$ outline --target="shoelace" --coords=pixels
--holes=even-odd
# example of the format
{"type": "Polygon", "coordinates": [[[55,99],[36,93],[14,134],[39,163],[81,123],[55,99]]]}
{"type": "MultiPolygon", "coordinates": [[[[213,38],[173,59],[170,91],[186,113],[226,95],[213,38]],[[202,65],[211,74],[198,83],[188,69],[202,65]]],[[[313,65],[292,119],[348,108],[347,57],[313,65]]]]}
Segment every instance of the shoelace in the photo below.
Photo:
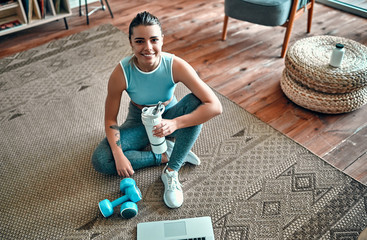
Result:
{"type": "Polygon", "coordinates": [[[177,175],[172,172],[172,174],[168,172],[167,174],[168,178],[167,180],[168,184],[168,190],[172,190],[179,189],[179,187],[177,187],[182,185],[178,182],[177,175]]]}

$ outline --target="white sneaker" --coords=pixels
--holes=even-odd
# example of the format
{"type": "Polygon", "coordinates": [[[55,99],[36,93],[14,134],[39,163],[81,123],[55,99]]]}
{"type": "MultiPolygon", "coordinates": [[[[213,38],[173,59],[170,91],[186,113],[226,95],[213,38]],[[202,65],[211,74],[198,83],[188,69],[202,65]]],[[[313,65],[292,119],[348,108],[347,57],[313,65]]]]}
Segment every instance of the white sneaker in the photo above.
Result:
{"type": "Polygon", "coordinates": [[[181,185],[178,179],[178,172],[176,171],[169,171],[168,172],[167,167],[165,167],[161,176],[161,178],[163,182],[165,188],[163,196],[163,199],[166,205],[170,208],[179,208],[183,203],[183,194],[182,190],[181,185]]]}
{"type": "MultiPolygon", "coordinates": [[[[191,151],[190,151],[186,157],[184,161],[185,164],[186,162],[195,165],[200,165],[201,162],[199,158],[196,154],[191,151]]],[[[169,159],[172,153],[173,149],[175,143],[173,141],[167,140],[166,139],[167,147],[167,151],[166,151],[168,159],[169,159]]]]}

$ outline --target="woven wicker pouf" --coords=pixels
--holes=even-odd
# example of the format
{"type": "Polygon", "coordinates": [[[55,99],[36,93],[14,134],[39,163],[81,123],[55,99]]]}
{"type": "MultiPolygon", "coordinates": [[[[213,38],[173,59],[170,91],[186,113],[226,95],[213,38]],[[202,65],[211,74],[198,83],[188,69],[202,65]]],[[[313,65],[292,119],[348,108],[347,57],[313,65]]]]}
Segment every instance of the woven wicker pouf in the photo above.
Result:
{"type": "Polygon", "coordinates": [[[361,107],[367,103],[367,47],[355,41],[344,38],[332,36],[316,36],[299,40],[292,45],[287,52],[285,59],[285,68],[281,80],[281,88],[288,98],[297,104],[305,108],[318,112],[334,114],[353,111],[361,107]],[[332,50],[337,43],[343,43],[345,50],[344,57],[340,68],[335,68],[329,65],[332,50]]]}

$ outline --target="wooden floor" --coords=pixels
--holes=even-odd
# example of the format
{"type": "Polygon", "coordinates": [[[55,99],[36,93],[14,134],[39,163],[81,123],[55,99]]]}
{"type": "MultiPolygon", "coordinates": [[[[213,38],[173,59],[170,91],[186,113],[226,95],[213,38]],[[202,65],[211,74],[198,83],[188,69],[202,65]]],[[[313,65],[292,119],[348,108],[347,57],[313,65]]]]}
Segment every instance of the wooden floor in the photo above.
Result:
{"type": "MultiPolygon", "coordinates": [[[[228,29],[228,36],[226,41],[220,41],[223,22],[223,0],[204,1],[200,0],[141,0],[129,1],[109,0],[115,16],[112,20],[107,11],[100,11],[90,15],[90,25],[86,26],[86,18],[78,16],[78,9],[73,9],[73,16],[68,18],[69,30],[65,30],[63,21],[54,22],[2,37],[0,41],[0,58],[9,55],[32,48],[50,41],[105,23],[111,23],[126,33],[129,22],[138,12],[146,10],[151,12],[159,17],[162,23],[165,36],[165,43],[164,50],[171,52],[187,60],[196,69],[203,80],[210,86],[265,122],[277,129],[349,175],[367,185],[367,105],[351,113],[336,115],[319,114],[296,106],[285,97],[280,88],[279,82],[284,64],[284,60],[279,58],[285,29],[281,27],[266,27],[230,19],[228,29]]],[[[330,8],[316,3],[311,34],[306,34],[306,14],[296,20],[291,39],[291,44],[297,40],[306,37],[316,35],[334,35],[349,38],[367,45],[367,19],[362,18],[330,8]]],[[[100,5],[97,3],[89,4],[89,7],[100,5]]]]}

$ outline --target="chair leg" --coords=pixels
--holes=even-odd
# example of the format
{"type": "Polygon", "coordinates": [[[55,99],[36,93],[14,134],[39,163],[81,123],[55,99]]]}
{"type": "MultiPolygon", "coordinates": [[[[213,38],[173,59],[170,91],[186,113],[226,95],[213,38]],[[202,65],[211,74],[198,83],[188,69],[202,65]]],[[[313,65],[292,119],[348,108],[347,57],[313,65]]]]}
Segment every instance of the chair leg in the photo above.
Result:
{"type": "Polygon", "coordinates": [[[222,34],[222,39],[223,41],[226,40],[227,30],[228,20],[229,18],[226,14],[224,17],[223,29],[222,34]]]}
{"type": "Polygon", "coordinates": [[[289,42],[292,29],[293,23],[291,26],[290,23],[288,27],[287,25],[287,27],[284,40],[283,43],[281,54],[281,58],[284,58],[288,47],[289,42]]]}
{"type": "Polygon", "coordinates": [[[307,28],[307,33],[310,33],[311,32],[311,28],[312,22],[313,12],[315,0],[311,0],[310,7],[308,11],[308,15],[307,28]]]}
{"type": "Polygon", "coordinates": [[[105,7],[102,0],[99,0],[101,5],[101,8],[104,12],[105,8],[105,7]]]}
{"type": "Polygon", "coordinates": [[[295,18],[297,10],[298,2],[298,0],[294,0],[289,19],[286,25],[286,31],[283,43],[281,54],[281,58],[284,58],[287,50],[290,38],[291,33],[295,18]]]}
{"type": "Polygon", "coordinates": [[[67,29],[69,29],[68,24],[65,16],[64,18],[64,22],[66,30],[67,29]]]}
{"type": "Polygon", "coordinates": [[[88,7],[87,0],[85,0],[85,4],[86,14],[87,25],[89,25],[89,18],[88,7]]]}
{"type": "Polygon", "coordinates": [[[82,16],[81,4],[81,0],[79,0],[79,16],[82,16]]]}
{"type": "Polygon", "coordinates": [[[111,16],[111,18],[114,18],[113,14],[109,5],[108,1],[106,0],[105,1],[111,16]]]}

